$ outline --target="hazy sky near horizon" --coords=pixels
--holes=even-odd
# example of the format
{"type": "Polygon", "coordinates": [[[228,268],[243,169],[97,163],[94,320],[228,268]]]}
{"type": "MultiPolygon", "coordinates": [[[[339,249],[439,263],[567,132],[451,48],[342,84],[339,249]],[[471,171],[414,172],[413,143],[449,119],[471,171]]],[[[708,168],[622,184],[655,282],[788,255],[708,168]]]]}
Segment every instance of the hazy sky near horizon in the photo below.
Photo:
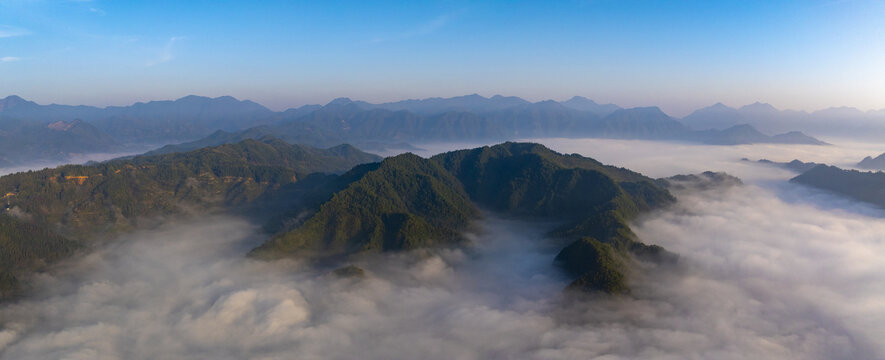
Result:
{"type": "Polygon", "coordinates": [[[139,101],[176,98],[190,94],[251,99],[277,110],[345,96],[374,102],[476,93],[487,96],[497,94],[521,96],[529,100],[566,99],[576,94],[626,107],[656,105],[674,116],[720,101],[735,107],[761,100],[782,108],[814,110],[832,106],[854,106],[865,110],[885,107],[885,2],[838,0],[790,1],[613,1],[603,0],[490,2],[444,1],[389,2],[307,1],[190,1],[0,0],[0,97],[15,94],[42,103],[121,105],[139,101]]]}

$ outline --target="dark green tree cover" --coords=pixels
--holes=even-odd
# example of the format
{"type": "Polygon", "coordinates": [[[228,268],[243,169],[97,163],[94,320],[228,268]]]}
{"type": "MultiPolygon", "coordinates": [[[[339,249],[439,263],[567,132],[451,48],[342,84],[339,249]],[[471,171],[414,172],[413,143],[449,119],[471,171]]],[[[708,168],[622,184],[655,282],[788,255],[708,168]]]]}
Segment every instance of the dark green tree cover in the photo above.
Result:
{"type": "Polygon", "coordinates": [[[845,170],[834,166],[820,165],[790,180],[789,181],[829,191],[860,201],[876,205],[885,208],[885,172],[865,172],[854,170],[845,170]]]}
{"type": "Polygon", "coordinates": [[[672,190],[682,190],[686,189],[707,190],[711,189],[743,185],[743,183],[740,179],[725,172],[716,172],[707,171],[697,174],[677,175],[666,178],[658,179],[655,182],[660,186],[672,190]]]}
{"type": "Polygon", "coordinates": [[[572,274],[578,274],[578,278],[569,285],[569,289],[581,290],[588,289],[598,289],[610,293],[622,293],[630,291],[626,284],[624,269],[627,267],[625,257],[612,244],[602,242],[591,237],[585,237],[573,242],[562,250],[556,257],[556,261],[572,274]]]}
{"type": "Polygon", "coordinates": [[[366,251],[402,250],[435,245],[456,244],[463,240],[459,234],[479,215],[473,204],[507,215],[557,220],[565,224],[553,233],[557,236],[574,239],[574,246],[567,247],[557,259],[577,278],[572,287],[617,292],[626,290],[626,266],[631,254],[652,257],[665,253],[662,248],[641,244],[626,223],[641,212],[667,205],[675,201],[668,191],[659,187],[649,178],[625,169],[604,165],[595,160],[577,155],[561,155],[537,144],[506,143],[496,146],[450,152],[426,160],[411,154],[389,158],[379,164],[362,166],[343,176],[353,182],[328,197],[309,218],[283,231],[253,251],[251,255],[267,258],[287,256],[340,256],[366,251]],[[577,245],[589,238],[611,251],[589,252],[577,245]],[[600,267],[604,265],[609,274],[596,281],[588,281],[600,267]]]}
{"type": "Polygon", "coordinates": [[[524,212],[536,216],[566,216],[570,214],[581,217],[582,213],[597,212],[595,207],[614,202],[623,202],[621,210],[634,213],[669,204],[674,200],[668,192],[656,186],[652,179],[627,169],[605,165],[593,159],[574,154],[568,155],[559,154],[539,144],[507,142],[499,145],[468,150],[455,151],[435,156],[432,160],[439,163],[461,180],[470,196],[482,205],[510,213],[524,212]]]}
{"type": "Polygon", "coordinates": [[[556,220],[563,224],[554,234],[574,241],[556,258],[576,279],[571,288],[627,292],[626,277],[631,256],[655,257],[667,253],[661,248],[640,243],[626,223],[640,213],[672,203],[673,196],[643,175],[577,155],[562,155],[536,144],[510,143],[442,154],[426,160],[410,153],[355,167],[341,175],[323,175],[315,172],[337,172],[363,162],[378,159],[347,146],[321,150],[289,145],[272,138],[196,150],[191,152],[137,157],[87,166],[67,166],[0,177],[4,222],[0,224],[5,259],[0,277],[8,294],[16,289],[17,275],[68,256],[97,236],[136,228],[140,219],[183,213],[191,209],[262,207],[280,214],[267,228],[277,234],[251,254],[269,258],[285,256],[344,256],[358,252],[399,250],[462,243],[462,233],[479,214],[477,206],[509,215],[556,220]]]}
{"type": "Polygon", "coordinates": [[[379,164],[360,167],[341,177],[353,179],[347,187],[333,195],[329,200],[322,204],[317,212],[301,225],[272,239],[253,251],[253,255],[272,258],[294,254],[321,256],[338,256],[364,251],[403,250],[442,244],[452,244],[462,240],[460,233],[478,214],[457,179],[436,163],[412,154],[406,154],[386,159],[379,164]]]}
{"type": "Polygon", "coordinates": [[[45,227],[4,214],[0,214],[0,298],[5,298],[16,295],[21,288],[16,272],[35,270],[71,255],[80,247],[80,243],[63,238],[45,227]]]}
{"type": "Polygon", "coordinates": [[[555,236],[577,239],[557,256],[557,261],[578,278],[571,287],[617,292],[625,289],[626,267],[614,265],[625,263],[630,255],[653,256],[664,253],[662,248],[641,244],[626,223],[642,212],[668,205],[675,201],[668,191],[656,185],[653,180],[633,171],[603,164],[593,159],[574,154],[570,155],[559,154],[539,144],[508,142],[497,146],[451,152],[435,156],[433,160],[441,163],[461,180],[472,199],[482,206],[511,215],[523,215],[560,220],[565,224],[554,231],[555,236]],[[619,261],[609,261],[601,257],[611,255],[606,252],[581,252],[580,257],[568,254],[583,247],[577,246],[588,238],[612,248],[619,261]],[[585,281],[589,277],[597,276],[585,271],[586,266],[574,262],[613,265],[606,270],[620,275],[605,276],[606,284],[585,281]]]}
{"type": "Polygon", "coordinates": [[[351,264],[337,269],[331,272],[331,276],[332,275],[338,278],[347,278],[362,279],[366,277],[365,271],[361,268],[351,264]]]}
{"type": "Polygon", "coordinates": [[[164,215],[182,211],[181,204],[205,206],[244,204],[255,199],[266,191],[295,181],[301,177],[314,172],[339,172],[360,163],[375,161],[377,157],[363,153],[346,145],[323,150],[288,144],[275,139],[247,140],[240,143],[201,149],[186,153],[176,153],[157,156],[139,156],[131,159],[112,161],[90,166],[71,165],[50,169],[13,174],[0,178],[0,192],[10,195],[4,200],[7,204],[18,208],[41,224],[60,224],[62,235],[80,238],[115,228],[121,230],[131,228],[138,217],[164,215]]]}
{"type": "Polygon", "coordinates": [[[35,264],[49,263],[70,255],[73,244],[87,244],[90,240],[132,229],[145,219],[185,213],[191,210],[240,207],[274,196],[267,195],[312,173],[344,171],[360,163],[378,161],[379,157],[361,152],[347,145],[326,149],[317,149],[289,144],[273,139],[246,141],[188,152],[153,156],[139,156],[129,159],[111,161],[90,166],[70,165],[45,170],[24,172],[0,177],[0,216],[4,217],[0,225],[0,261],[0,275],[6,284],[12,284],[15,274],[35,269],[35,264]]]}

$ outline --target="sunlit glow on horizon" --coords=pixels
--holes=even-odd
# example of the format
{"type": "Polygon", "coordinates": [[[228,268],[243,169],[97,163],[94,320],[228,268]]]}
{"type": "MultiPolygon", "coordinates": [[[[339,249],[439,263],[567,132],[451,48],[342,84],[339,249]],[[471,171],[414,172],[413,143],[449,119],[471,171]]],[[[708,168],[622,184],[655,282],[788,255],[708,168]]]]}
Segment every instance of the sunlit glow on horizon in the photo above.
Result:
{"type": "Polygon", "coordinates": [[[344,96],[374,102],[471,94],[519,96],[531,101],[564,100],[576,95],[625,107],[658,106],[675,117],[718,102],[735,107],[760,101],[785,109],[812,111],[830,107],[851,106],[865,111],[885,108],[885,8],[885,4],[874,1],[701,2],[579,1],[558,3],[454,2],[398,4],[366,4],[358,2],[235,2],[212,6],[187,2],[31,1],[0,1],[0,58],[16,60],[0,62],[0,97],[15,94],[40,103],[125,105],[140,101],[173,99],[192,94],[212,97],[226,95],[255,101],[275,110],[325,102],[344,96]]]}

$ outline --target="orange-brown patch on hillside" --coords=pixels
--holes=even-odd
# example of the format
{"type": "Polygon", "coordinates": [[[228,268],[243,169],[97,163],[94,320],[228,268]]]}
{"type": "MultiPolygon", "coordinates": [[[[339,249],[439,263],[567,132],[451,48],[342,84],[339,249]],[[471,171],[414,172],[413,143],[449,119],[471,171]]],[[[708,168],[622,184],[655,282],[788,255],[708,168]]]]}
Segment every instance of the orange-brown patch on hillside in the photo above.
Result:
{"type": "Polygon", "coordinates": [[[88,181],[89,176],[65,176],[65,180],[73,180],[77,181],[79,185],[82,185],[87,179],[88,181]]]}

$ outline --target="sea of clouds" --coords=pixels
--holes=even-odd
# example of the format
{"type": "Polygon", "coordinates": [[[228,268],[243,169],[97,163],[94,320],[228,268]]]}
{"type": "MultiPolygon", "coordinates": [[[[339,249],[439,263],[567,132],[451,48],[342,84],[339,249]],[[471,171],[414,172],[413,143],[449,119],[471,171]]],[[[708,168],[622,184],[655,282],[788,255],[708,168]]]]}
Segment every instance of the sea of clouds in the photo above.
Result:
{"type": "MultiPolygon", "coordinates": [[[[543,143],[560,152],[579,153],[656,176],[715,170],[739,175],[747,185],[723,189],[678,192],[678,205],[639,218],[632,227],[644,242],[661,245],[680,255],[680,266],[661,268],[648,264],[631,280],[633,291],[629,296],[570,297],[560,292],[569,282],[551,263],[560,246],[543,235],[552,225],[524,223],[487,214],[470,247],[366,256],[351,261],[367,271],[366,279],[336,277],[329,274],[337,265],[318,266],[291,260],[268,263],[244,258],[246,252],[265,238],[256,225],[235,217],[217,216],[136,232],[36,280],[32,297],[0,307],[0,359],[142,359],[146,358],[215,359],[387,359],[396,358],[453,359],[618,359],[622,358],[693,359],[872,359],[885,357],[885,258],[885,211],[787,182],[794,173],[739,160],[743,157],[825,162],[844,166],[878,152],[870,145],[820,147],[771,145],[720,147],[637,141],[541,139],[543,143]]],[[[423,145],[428,154],[446,149],[423,145]]]]}

